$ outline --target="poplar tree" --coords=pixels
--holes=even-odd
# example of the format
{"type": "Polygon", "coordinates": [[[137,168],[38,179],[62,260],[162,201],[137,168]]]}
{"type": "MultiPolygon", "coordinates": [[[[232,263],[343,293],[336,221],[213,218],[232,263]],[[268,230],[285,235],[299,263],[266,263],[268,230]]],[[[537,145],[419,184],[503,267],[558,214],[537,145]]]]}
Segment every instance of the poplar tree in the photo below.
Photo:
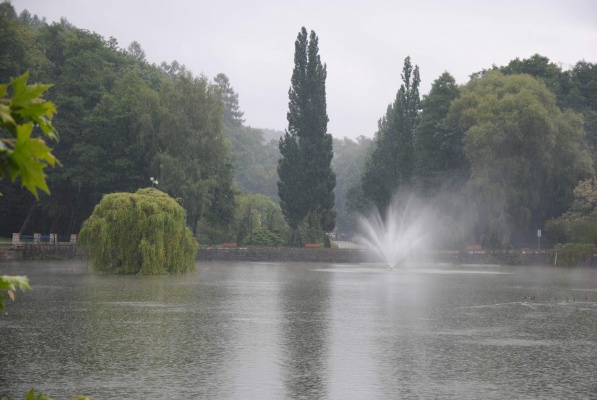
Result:
{"type": "Polygon", "coordinates": [[[294,66],[289,93],[288,129],[280,140],[279,146],[281,154],[278,165],[278,190],[281,207],[287,222],[292,229],[297,230],[301,224],[307,224],[312,231],[315,224],[320,224],[319,230],[330,231],[335,228],[334,195],[334,188],[336,184],[336,178],[331,166],[333,155],[333,142],[331,134],[327,133],[326,90],[325,92],[326,64],[322,65],[318,51],[318,38],[313,30],[308,37],[307,30],[303,27],[298,35],[295,45],[294,66]]]}
{"type": "Polygon", "coordinates": [[[411,185],[413,180],[415,165],[415,130],[420,120],[420,113],[421,105],[419,91],[420,76],[418,66],[412,67],[410,57],[406,57],[401,75],[403,82],[398,91],[394,103],[389,105],[385,116],[379,121],[375,147],[371,157],[368,161],[362,179],[363,192],[368,200],[381,209],[385,209],[398,189],[411,185]]]}
{"type": "Polygon", "coordinates": [[[445,121],[451,102],[459,96],[459,89],[453,76],[445,71],[439,78],[434,81],[429,92],[422,101],[422,107],[421,120],[415,131],[415,180],[418,187],[424,194],[432,195],[447,185],[460,186],[468,176],[468,163],[465,157],[462,141],[463,132],[445,121]]]}

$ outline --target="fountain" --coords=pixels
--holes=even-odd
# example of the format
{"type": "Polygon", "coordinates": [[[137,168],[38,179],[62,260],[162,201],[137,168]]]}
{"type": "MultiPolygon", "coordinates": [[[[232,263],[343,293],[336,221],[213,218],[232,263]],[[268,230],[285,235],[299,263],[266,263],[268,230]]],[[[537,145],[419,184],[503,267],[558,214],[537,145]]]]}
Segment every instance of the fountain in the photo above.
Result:
{"type": "Polygon", "coordinates": [[[414,197],[408,196],[405,205],[396,198],[389,206],[385,215],[382,215],[376,208],[369,216],[359,216],[359,225],[362,233],[357,236],[357,241],[368,249],[373,251],[385,261],[391,270],[400,265],[406,265],[406,261],[412,257],[413,252],[422,250],[431,237],[434,218],[430,208],[426,206],[421,206],[421,202],[414,197]]]}

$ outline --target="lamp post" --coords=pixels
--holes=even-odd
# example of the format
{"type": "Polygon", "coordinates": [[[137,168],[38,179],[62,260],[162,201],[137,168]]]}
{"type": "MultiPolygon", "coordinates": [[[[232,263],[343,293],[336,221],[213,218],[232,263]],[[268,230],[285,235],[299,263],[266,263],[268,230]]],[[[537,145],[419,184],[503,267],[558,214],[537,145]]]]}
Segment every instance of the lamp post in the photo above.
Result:
{"type": "Polygon", "coordinates": [[[154,177],[150,177],[150,180],[152,184],[152,188],[156,188],[154,187],[158,185],[158,183],[157,179],[154,179],[154,177]]]}

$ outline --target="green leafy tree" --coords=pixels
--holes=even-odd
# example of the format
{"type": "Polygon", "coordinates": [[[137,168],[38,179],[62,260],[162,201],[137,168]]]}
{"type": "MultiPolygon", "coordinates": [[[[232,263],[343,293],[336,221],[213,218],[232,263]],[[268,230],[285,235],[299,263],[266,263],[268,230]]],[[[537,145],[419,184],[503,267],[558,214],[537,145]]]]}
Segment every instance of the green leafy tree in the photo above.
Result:
{"type": "Polygon", "coordinates": [[[42,71],[50,66],[44,54],[43,49],[38,40],[35,31],[27,24],[36,20],[41,23],[37,18],[23,13],[17,18],[14,8],[9,2],[2,2],[0,5],[0,50],[0,82],[8,82],[10,79],[24,74],[27,70],[33,79],[41,78],[42,71]]]}
{"type": "Polygon", "coordinates": [[[18,18],[21,24],[28,26],[32,29],[36,30],[40,29],[43,25],[47,24],[45,17],[40,18],[36,15],[32,15],[29,11],[25,9],[19,14],[18,18]]]}
{"type": "Polygon", "coordinates": [[[525,238],[533,237],[532,232],[549,218],[562,212],[571,200],[572,188],[579,179],[594,174],[589,154],[582,141],[583,137],[582,121],[579,115],[569,111],[562,112],[556,105],[555,97],[544,84],[527,75],[517,75],[505,76],[497,71],[490,71],[482,78],[473,80],[463,88],[461,96],[453,101],[448,118],[464,131],[464,150],[471,167],[471,175],[467,185],[468,193],[475,202],[479,217],[477,234],[486,246],[499,247],[515,243],[525,243],[525,238]]]}
{"type": "Polygon", "coordinates": [[[597,178],[591,178],[579,182],[574,189],[574,199],[567,211],[557,218],[553,218],[547,221],[545,225],[546,234],[556,243],[568,241],[576,243],[590,243],[597,244],[597,178]]]}
{"type": "Polygon", "coordinates": [[[561,67],[551,61],[546,57],[539,54],[535,54],[527,59],[521,60],[517,58],[513,60],[506,66],[499,68],[500,71],[506,75],[523,74],[528,74],[541,81],[545,84],[550,91],[556,95],[556,101],[559,107],[563,108],[567,107],[566,102],[567,93],[571,90],[570,76],[567,72],[563,71],[561,67]]]}
{"type": "Polygon", "coordinates": [[[398,91],[394,103],[389,105],[386,114],[378,123],[378,132],[376,133],[374,150],[366,165],[362,179],[363,193],[366,199],[380,209],[386,209],[395,193],[399,190],[411,186],[413,181],[415,166],[415,131],[420,119],[420,104],[419,87],[420,81],[418,65],[413,68],[410,57],[406,57],[401,75],[403,82],[398,91]]]}
{"type": "Polygon", "coordinates": [[[146,60],[146,56],[145,52],[137,41],[133,41],[128,47],[126,51],[126,54],[138,61],[141,62],[145,62],[146,60]]]}
{"type": "MultiPolygon", "coordinates": [[[[536,54],[529,58],[521,60],[517,58],[505,66],[498,69],[506,75],[519,74],[528,74],[545,83],[549,90],[556,95],[556,103],[562,109],[570,109],[583,114],[584,120],[585,139],[593,156],[594,166],[597,166],[597,64],[579,60],[571,70],[563,70],[561,66],[550,61],[547,57],[536,54]]],[[[489,72],[483,71],[481,75],[489,72]]]]}
{"type": "MultiPolygon", "coordinates": [[[[64,20],[59,23],[41,27],[37,33],[39,41],[43,44],[45,54],[52,66],[43,72],[56,84],[52,92],[52,99],[61,110],[60,118],[55,119],[56,128],[61,132],[61,140],[54,153],[68,168],[53,169],[48,175],[48,184],[52,191],[52,196],[40,198],[36,206],[29,201],[25,205],[34,212],[30,223],[37,231],[71,233],[78,232],[82,223],[91,213],[103,194],[121,190],[135,190],[139,186],[122,188],[119,180],[108,182],[112,174],[92,173],[87,166],[92,165],[94,170],[103,168],[104,162],[108,165],[113,154],[109,151],[113,141],[130,140],[130,133],[125,136],[119,128],[122,124],[116,123],[113,130],[109,122],[100,123],[100,119],[109,120],[111,115],[99,116],[100,113],[115,108],[107,107],[106,98],[119,80],[120,68],[135,62],[124,54],[108,48],[107,42],[99,35],[77,29],[64,20]],[[116,137],[122,133],[122,139],[116,137]]],[[[23,225],[22,229],[32,229],[23,225]]]]}
{"type": "Polygon", "coordinates": [[[440,77],[433,82],[430,92],[423,98],[421,120],[416,129],[415,138],[415,173],[416,185],[424,194],[432,196],[438,193],[442,188],[451,187],[458,188],[467,177],[468,170],[462,142],[463,132],[457,128],[449,126],[445,120],[449,110],[451,102],[459,96],[459,89],[454,79],[448,72],[444,72],[440,77]]]}
{"type": "Polygon", "coordinates": [[[277,200],[277,190],[276,186],[277,174],[276,170],[279,153],[276,142],[275,148],[269,143],[265,143],[262,130],[243,125],[243,113],[239,108],[238,94],[234,91],[226,74],[220,73],[214,79],[216,86],[216,90],[224,107],[224,130],[226,138],[231,142],[234,155],[234,166],[235,180],[241,190],[247,193],[260,193],[265,194],[273,200],[277,200]]]}
{"type": "Polygon", "coordinates": [[[331,167],[331,161],[333,157],[333,142],[331,134],[327,133],[327,117],[325,81],[327,74],[325,65],[321,63],[318,46],[318,38],[313,30],[308,37],[307,31],[303,26],[295,43],[294,66],[289,93],[288,129],[279,144],[281,156],[278,166],[278,190],[282,211],[290,227],[295,231],[308,215],[311,215],[310,221],[314,220],[313,215],[318,215],[320,219],[317,225],[324,231],[331,231],[335,227],[334,196],[334,188],[336,184],[336,177],[331,167]]]}
{"type": "Polygon", "coordinates": [[[195,77],[183,67],[178,67],[174,64],[167,67],[168,76],[162,83],[158,98],[149,99],[155,106],[156,112],[149,116],[150,120],[147,125],[152,128],[150,133],[146,133],[155,153],[152,164],[159,173],[160,187],[179,201],[186,211],[189,224],[192,228],[193,234],[197,234],[200,222],[226,227],[233,217],[234,204],[233,175],[229,144],[224,135],[222,122],[223,108],[216,88],[208,82],[206,76],[195,77]]]}
{"type": "Polygon", "coordinates": [[[150,188],[139,190],[135,193],[115,193],[104,196],[89,219],[85,221],[80,233],[80,244],[87,250],[92,269],[97,272],[105,272],[127,274],[160,274],[185,272],[195,270],[195,257],[198,246],[186,224],[185,211],[175,200],[159,190],[150,188]]]}
{"type": "Polygon", "coordinates": [[[594,166],[597,166],[597,64],[579,61],[570,72],[571,84],[572,86],[565,101],[572,109],[583,114],[583,124],[586,135],[585,139],[592,153],[594,162],[594,166]]]}
{"type": "Polygon", "coordinates": [[[216,90],[224,106],[224,124],[229,127],[234,128],[239,128],[243,125],[244,121],[242,117],[244,113],[240,111],[238,96],[230,84],[229,79],[225,74],[219,73],[214,79],[216,86],[216,90]]]}
{"type": "Polygon", "coordinates": [[[240,189],[246,193],[257,194],[259,193],[267,195],[272,200],[278,201],[278,197],[276,184],[277,180],[277,167],[280,154],[277,141],[271,141],[265,144],[262,130],[246,126],[229,131],[229,138],[232,143],[235,159],[235,179],[240,189]]]}
{"type": "Polygon", "coordinates": [[[266,196],[262,194],[251,194],[249,195],[239,195],[236,199],[237,207],[232,232],[233,239],[238,243],[250,245],[263,246],[277,246],[283,243],[287,233],[288,228],[279,205],[275,203],[266,196]]]}

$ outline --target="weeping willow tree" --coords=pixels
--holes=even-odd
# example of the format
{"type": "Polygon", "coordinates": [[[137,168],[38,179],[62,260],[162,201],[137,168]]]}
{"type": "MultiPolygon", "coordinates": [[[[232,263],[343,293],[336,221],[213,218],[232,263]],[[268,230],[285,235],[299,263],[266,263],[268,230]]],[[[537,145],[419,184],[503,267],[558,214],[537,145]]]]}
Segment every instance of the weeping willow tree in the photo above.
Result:
{"type": "Polygon", "coordinates": [[[158,190],[150,188],[139,190],[135,193],[117,193],[106,195],[96,207],[89,219],[84,222],[80,235],[80,243],[88,253],[92,269],[97,272],[104,272],[126,274],[158,274],[188,272],[195,269],[195,257],[198,246],[192,234],[185,224],[185,211],[173,198],[158,190]]]}

